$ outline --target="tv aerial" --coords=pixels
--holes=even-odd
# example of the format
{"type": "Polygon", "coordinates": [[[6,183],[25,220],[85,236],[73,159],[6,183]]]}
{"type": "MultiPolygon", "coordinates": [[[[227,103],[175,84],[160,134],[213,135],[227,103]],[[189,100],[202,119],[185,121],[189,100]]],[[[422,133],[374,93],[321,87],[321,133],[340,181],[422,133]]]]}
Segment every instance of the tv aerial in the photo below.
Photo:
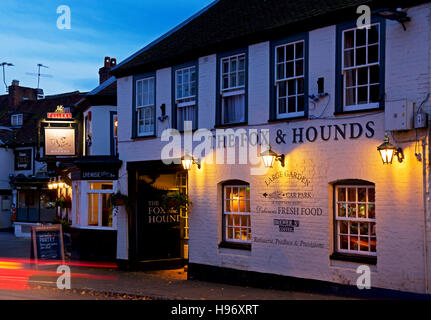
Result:
{"type": "Polygon", "coordinates": [[[46,74],[41,74],[40,71],[41,67],[43,68],[47,68],[49,67],[39,63],[38,65],[37,63],[38,71],[37,73],[26,73],[26,75],[37,76],[37,89],[39,89],[40,79],[40,77],[52,78],[52,75],[46,74]]]}
{"type": "Polygon", "coordinates": [[[9,67],[10,66],[14,66],[14,64],[6,62],[2,62],[1,64],[0,62],[0,65],[3,69],[3,81],[5,85],[6,89],[6,92],[8,92],[8,89],[5,78],[5,66],[9,67]]]}

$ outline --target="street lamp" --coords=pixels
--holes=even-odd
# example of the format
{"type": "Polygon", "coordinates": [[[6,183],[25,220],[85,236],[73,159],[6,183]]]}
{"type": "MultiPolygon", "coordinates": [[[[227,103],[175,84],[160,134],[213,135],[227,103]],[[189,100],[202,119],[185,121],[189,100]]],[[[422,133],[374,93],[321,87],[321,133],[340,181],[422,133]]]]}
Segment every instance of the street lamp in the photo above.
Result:
{"type": "Polygon", "coordinates": [[[402,11],[401,10],[400,8],[396,9],[392,8],[383,8],[373,12],[373,13],[382,18],[391,20],[396,21],[398,21],[403,27],[404,31],[406,31],[406,27],[405,27],[404,23],[410,21],[410,17],[408,17],[406,12],[402,11]]]}
{"type": "Polygon", "coordinates": [[[399,162],[401,163],[404,159],[404,155],[402,149],[395,146],[389,142],[389,137],[387,133],[386,132],[384,142],[380,145],[377,148],[384,164],[392,164],[393,156],[397,156],[399,162]]]}
{"type": "Polygon", "coordinates": [[[271,149],[271,145],[269,145],[269,149],[268,149],[260,154],[263,160],[265,167],[270,168],[272,168],[274,164],[275,160],[281,161],[280,162],[282,167],[283,166],[284,168],[285,164],[285,155],[283,154],[279,155],[276,153],[271,149]]]}

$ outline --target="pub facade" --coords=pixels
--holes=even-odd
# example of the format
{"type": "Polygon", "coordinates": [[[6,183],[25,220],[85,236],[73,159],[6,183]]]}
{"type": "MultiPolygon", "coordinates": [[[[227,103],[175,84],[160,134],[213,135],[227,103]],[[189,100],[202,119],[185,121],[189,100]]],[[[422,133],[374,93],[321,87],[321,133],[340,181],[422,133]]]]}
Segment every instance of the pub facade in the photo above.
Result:
{"type": "Polygon", "coordinates": [[[368,3],[373,13],[367,29],[358,27],[356,9],[363,1],[332,4],[319,1],[309,1],[299,20],[291,16],[300,9],[285,1],[220,1],[215,2],[169,33],[122,62],[111,71],[117,79],[118,146],[121,165],[117,188],[129,197],[130,208],[121,207],[117,215],[117,260],[127,265],[168,267],[188,264],[188,278],[251,283],[258,279],[284,279],[288,281],[357,287],[358,267],[364,266],[371,271],[371,287],[417,293],[428,293],[430,221],[428,192],[429,174],[427,113],[431,104],[428,100],[430,89],[429,55],[431,44],[426,32],[430,27],[431,4],[425,1],[411,2],[408,8],[388,9],[375,2],[368,3]],[[183,199],[186,194],[188,201],[176,208],[164,205],[167,199],[183,199]]]}

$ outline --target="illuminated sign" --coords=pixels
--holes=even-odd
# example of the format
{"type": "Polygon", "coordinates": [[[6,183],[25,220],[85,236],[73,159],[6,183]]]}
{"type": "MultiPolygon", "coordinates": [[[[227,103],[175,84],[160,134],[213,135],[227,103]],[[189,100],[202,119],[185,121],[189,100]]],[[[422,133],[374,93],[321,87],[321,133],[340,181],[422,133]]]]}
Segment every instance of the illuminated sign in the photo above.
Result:
{"type": "Polygon", "coordinates": [[[45,128],[45,156],[71,156],[75,155],[75,129],[71,128],[45,128]]]}
{"type": "Polygon", "coordinates": [[[59,106],[57,106],[57,108],[55,112],[48,113],[47,116],[48,119],[72,119],[72,114],[69,112],[65,112],[65,110],[63,106],[61,105],[59,106]]]}

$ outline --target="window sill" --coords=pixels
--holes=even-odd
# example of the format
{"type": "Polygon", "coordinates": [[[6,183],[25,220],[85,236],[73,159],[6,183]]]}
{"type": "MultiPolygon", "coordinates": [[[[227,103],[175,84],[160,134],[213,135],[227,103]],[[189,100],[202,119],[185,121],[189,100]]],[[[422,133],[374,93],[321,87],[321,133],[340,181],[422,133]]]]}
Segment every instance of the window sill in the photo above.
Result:
{"type": "Polygon", "coordinates": [[[300,115],[302,116],[298,116],[287,118],[283,118],[269,119],[268,122],[269,123],[285,122],[293,120],[307,120],[308,118],[308,116],[304,115],[300,115]]]}
{"type": "Polygon", "coordinates": [[[351,262],[366,264],[372,265],[376,265],[377,263],[377,257],[375,256],[365,256],[353,254],[348,254],[344,253],[334,252],[330,257],[331,260],[335,260],[351,262]]]}
{"type": "Polygon", "coordinates": [[[343,115],[349,114],[348,115],[352,114],[361,113],[379,113],[384,111],[384,109],[383,107],[379,107],[377,108],[372,108],[362,109],[347,111],[338,111],[334,112],[335,117],[336,116],[343,115]]]}
{"type": "Polygon", "coordinates": [[[213,127],[217,129],[218,129],[234,127],[245,126],[249,125],[247,124],[249,123],[245,121],[245,122],[234,123],[228,124],[218,124],[213,127]]]}
{"type": "Polygon", "coordinates": [[[238,243],[223,241],[217,246],[220,248],[231,249],[244,250],[251,251],[251,244],[247,243],[238,243]]]}
{"type": "Polygon", "coordinates": [[[141,136],[132,136],[131,139],[134,140],[142,140],[153,139],[157,137],[155,134],[151,134],[153,135],[141,136]]]}

